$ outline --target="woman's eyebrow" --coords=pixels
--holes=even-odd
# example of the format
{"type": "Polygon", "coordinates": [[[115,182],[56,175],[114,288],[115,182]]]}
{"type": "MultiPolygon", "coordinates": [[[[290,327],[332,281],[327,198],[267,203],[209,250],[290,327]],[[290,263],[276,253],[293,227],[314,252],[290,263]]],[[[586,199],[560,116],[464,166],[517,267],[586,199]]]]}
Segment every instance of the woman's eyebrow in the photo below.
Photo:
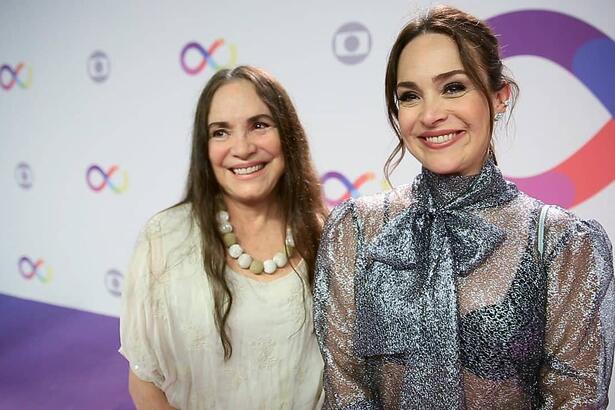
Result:
{"type": "Polygon", "coordinates": [[[462,69],[455,69],[457,70],[453,70],[443,73],[434,76],[432,80],[435,82],[440,81],[447,78],[457,74],[462,74],[467,75],[466,72],[462,69]]]}
{"type": "Polygon", "coordinates": [[[220,121],[216,122],[213,122],[209,124],[208,125],[208,129],[214,127],[227,128],[229,127],[229,123],[224,121],[220,121]]]}
{"type": "MultiPolygon", "coordinates": [[[[432,79],[433,82],[437,82],[450,77],[457,74],[462,74],[467,75],[463,69],[456,69],[436,75],[432,79]]],[[[404,81],[397,83],[397,88],[407,88],[416,89],[420,88],[415,82],[409,81],[404,81]]]]}
{"type": "Polygon", "coordinates": [[[249,118],[248,117],[248,122],[253,122],[263,118],[268,119],[273,122],[273,118],[269,115],[265,113],[261,113],[263,114],[258,114],[249,118]]]}

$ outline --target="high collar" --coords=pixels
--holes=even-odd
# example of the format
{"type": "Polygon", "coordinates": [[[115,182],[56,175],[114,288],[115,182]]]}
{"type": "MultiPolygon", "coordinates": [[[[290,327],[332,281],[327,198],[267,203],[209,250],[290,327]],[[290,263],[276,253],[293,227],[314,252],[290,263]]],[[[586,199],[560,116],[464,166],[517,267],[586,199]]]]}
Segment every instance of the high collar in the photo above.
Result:
{"type": "Polygon", "coordinates": [[[472,211],[501,205],[515,198],[519,193],[515,185],[504,180],[500,171],[492,161],[488,159],[478,175],[469,177],[439,175],[424,169],[414,182],[412,191],[415,198],[411,205],[388,223],[383,230],[369,245],[368,253],[376,260],[386,263],[398,268],[420,267],[428,271],[438,258],[437,248],[445,244],[451,248],[453,260],[457,275],[466,275],[497,247],[505,238],[504,232],[486,221],[472,211]]]}
{"type": "Polygon", "coordinates": [[[413,184],[413,191],[416,196],[418,206],[434,211],[443,210],[481,209],[496,206],[509,201],[519,194],[515,185],[505,181],[499,169],[489,158],[483,166],[479,174],[470,176],[443,175],[434,173],[424,168],[413,184]]]}
{"type": "Polygon", "coordinates": [[[386,224],[381,233],[368,243],[360,263],[362,267],[356,276],[356,323],[354,347],[359,356],[390,355],[403,355],[411,359],[403,385],[413,392],[412,386],[421,385],[426,389],[409,395],[403,404],[403,408],[417,408],[420,403],[431,403],[433,409],[462,408],[463,398],[459,360],[458,321],[456,277],[468,275],[496,250],[506,237],[505,231],[486,220],[477,210],[505,204],[518,196],[518,191],[514,185],[506,182],[493,162],[488,159],[478,175],[470,177],[444,176],[425,170],[417,177],[413,185],[413,200],[408,207],[386,224]]]}

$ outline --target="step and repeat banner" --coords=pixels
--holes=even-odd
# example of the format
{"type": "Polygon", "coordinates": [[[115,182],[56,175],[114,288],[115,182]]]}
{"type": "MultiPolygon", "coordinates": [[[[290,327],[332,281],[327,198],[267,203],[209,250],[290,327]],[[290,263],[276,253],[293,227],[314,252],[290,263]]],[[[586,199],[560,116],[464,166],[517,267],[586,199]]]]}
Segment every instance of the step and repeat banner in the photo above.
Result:
{"type": "MultiPolygon", "coordinates": [[[[124,273],[139,230],[151,215],[177,202],[182,195],[188,163],[191,126],[198,95],[211,75],[223,67],[249,63],[268,70],[288,89],[310,138],[313,156],[321,176],[324,198],[331,207],[347,198],[386,190],[382,167],[396,140],[386,121],[383,84],[387,53],[403,23],[432,4],[426,1],[323,1],[302,2],[237,0],[232,2],[213,1],[149,2],[3,1],[0,8],[0,225],[3,234],[0,255],[0,293],[110,315],[117,317],[124,273]]],[[[497,129],[497,152],[504,174],[528,193],[600,221],[615,240],[615,158],[615,26],[612,22],[615,6],[611,0],[586,2],[566,1],[498,2],[456,1],[452,4],[490,21],[502,40],[505,63],[521,86],[521,95],[509,128],[497,129]]],[[[393,177],[394,184],[410,183],[420,168],[408,155],[393,177]]]]}

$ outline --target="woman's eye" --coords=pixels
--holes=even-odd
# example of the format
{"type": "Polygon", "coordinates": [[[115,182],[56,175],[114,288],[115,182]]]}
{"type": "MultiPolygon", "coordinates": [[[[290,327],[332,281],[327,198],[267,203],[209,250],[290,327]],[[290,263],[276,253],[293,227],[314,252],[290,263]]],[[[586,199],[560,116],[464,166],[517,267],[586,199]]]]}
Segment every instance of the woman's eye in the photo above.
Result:
{"type": "Polygon", "coordinates": [[[271,126],[267,123],[260,121],[258,121],[254,123],[254,128],[257,129],[265,129],[270,127],[271,126]]]}
{"type": "Polygon", "coordinates": [[[419,96],[414,92],[408,91],[404,92],[403,92],[398,95],[398,101],[401,103],[412,103],[418,100],[419,96]]]}
{"type": "Polygon", "coordinates": [[[444,94],[453,95],[461,94],[461,93],[465,92],[467,88],[466,87],[465,85],[459,82],[455,82],[445,85],[444,90],[444,94]]]}
{"type": "Polygon", "coordinates": [[[219,129],[212,131],[210,134],[210,138],[222,138],[226,136],[227,135],[227,131],[223,129],[219,129]]]}

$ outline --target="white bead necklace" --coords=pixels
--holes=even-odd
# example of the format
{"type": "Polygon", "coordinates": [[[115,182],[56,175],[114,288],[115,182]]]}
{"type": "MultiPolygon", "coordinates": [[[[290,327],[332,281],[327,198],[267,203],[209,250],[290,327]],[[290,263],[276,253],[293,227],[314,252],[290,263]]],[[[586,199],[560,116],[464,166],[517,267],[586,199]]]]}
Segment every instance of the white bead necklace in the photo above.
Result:
{"type": "Polygon", "coordinates": [[[257,260],[243,250],[243,249],[238,243],[237,238],[230,223],[228,211],[222,210],[217,212],[216,216],[219,232],[222,234],[224,243],[227,248],[227,253],[234,259],[236,259],[239,266],[244,269],[248,269],[253,273],[259,275],[264,272],[271,275],[275,273],[277,269],[286,266],[288,259],[286,255],[291,255],[295,245],[290,227],[287,227],[285,240],[286,252],[282,251],[277,252],[272,258],[264,261],[257,260]]]}

